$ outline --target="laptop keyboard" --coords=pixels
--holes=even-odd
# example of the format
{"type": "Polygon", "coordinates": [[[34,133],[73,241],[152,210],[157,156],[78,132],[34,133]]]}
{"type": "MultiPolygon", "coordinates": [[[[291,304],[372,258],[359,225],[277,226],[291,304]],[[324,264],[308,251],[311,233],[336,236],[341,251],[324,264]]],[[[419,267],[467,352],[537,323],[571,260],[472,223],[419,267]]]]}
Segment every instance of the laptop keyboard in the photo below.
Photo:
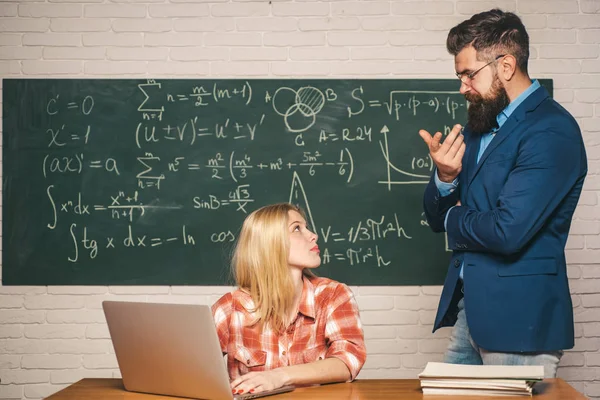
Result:
{"type": "Polygon", "coordinates": [[[266,395],[263,393],[255,393],[257,394],[251,393],[247,393],[245,394],[235,395],[234,398],[236,400],[247,400],[257,398],[266,395]]]}
{"type": "Polygon", "coordinates": [[[282,393],[289,392],[294,390],[294,386],[289,385],[285,386],[272,390],[265,391],[254,393],[249,393],[234,395],[234,400],[247,400],[256,398],[269,396],[282,393]]]}

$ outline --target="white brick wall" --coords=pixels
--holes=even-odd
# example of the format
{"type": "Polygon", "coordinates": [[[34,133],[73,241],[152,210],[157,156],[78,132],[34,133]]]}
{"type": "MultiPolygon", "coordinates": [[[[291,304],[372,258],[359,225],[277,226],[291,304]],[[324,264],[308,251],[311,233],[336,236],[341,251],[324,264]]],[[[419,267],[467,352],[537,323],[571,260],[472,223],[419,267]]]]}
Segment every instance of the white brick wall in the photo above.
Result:
{"type": "MultiPolygon", "coordinates": [[[[564,355],[558,374],[589,397],[600,399],[600,140],[600,0],[399,1],[231,2],[226,1],[142,0],[127,2],[102,0],[30,2],[6,0],[0,4],[0,77],[253,77],[293,77],[454,78],[452,58],[443,50],[447,29],[474,13],[496,6],[521,14],[532,38],[530,71],[533,77],[554,79],[556,98],[576,116],[582,128],[589,158],[589,173],[567,245],[569,276],[575,312],[576,347],[564,355]]],[[[111,377],[119,375],[100,304],[105,299],[212,304],[228,287],[12,287],[0,286],[0,399],[41,399],[84,377],[111,377]]],[[[441,287],[353,287],[362,311],[369,356],[360,378],[414,378],[429,360],[440,360],[449,336],[449,328],[431,335],[431,326],[441,287]]]]}

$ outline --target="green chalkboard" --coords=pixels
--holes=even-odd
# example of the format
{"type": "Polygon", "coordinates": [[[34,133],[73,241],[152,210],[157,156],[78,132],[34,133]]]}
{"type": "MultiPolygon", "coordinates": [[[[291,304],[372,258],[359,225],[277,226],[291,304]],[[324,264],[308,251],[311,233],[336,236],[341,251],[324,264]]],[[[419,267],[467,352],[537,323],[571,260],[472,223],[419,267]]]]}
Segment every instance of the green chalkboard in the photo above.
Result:
{"type": "Polygon", "coordinates": [[[453,124],[466,121],[466,103],[455,80],[240,80],[3,79],[3,194],[2,277],[4,285],[214,285],[230,284],[229,257],[245,215],[264,204],[285,201],[296,203],[308,210],[309,222],[319,235],[323,263],[318,273],[353,285],[421,285],[442,284],[449,258],[444,235],[431,233],[422,213],[422,193],[433,168],[428,153],[418,134],[419,129],[448,131],[453,124]]]}

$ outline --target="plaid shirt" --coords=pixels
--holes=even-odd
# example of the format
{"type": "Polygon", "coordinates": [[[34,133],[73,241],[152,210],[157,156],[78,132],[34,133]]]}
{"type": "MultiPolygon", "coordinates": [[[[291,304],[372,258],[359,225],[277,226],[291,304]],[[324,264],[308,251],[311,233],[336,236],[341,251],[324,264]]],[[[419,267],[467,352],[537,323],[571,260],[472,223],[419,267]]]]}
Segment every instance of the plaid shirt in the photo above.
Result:
{"type": "Polygon", "coordinates": [[[249,326],[257,317],[252,311],[254,304],[249,294],[239,289],[224,295],[212,306],[212,310],[222,350],[227,356],[227,365],[231,380],[252,371],[264,371],[286,366],[313,362],[317,360],[333,357],[338,358],[346,364],[351,374],[351,380],[355,379],[366,359],[366,352],[358,308],[351,290],[344,284],[325,278],[304,276],[304,286],[297,316],[285,332],[278,333],[267,326],[261,331],[257,325],[249,326]]]}

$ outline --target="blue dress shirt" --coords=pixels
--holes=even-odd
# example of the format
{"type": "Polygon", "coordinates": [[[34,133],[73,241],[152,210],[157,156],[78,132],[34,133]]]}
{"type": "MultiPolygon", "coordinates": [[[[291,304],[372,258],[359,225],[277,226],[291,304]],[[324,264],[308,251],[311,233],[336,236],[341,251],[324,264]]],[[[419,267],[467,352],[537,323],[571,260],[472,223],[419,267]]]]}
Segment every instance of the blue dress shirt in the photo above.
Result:
{"type": "MultiPolygon", "coordinates": [[[[495,136],[497,130],[500,129],[517,107],[536,90],[541,86],[538,81],[534,80],[531,85],[504,109],[496,118],[499,127],[488,133],[482,134],[479,150],[477,157],[477,161],[478,163],[484,152],[495,136]]],[[[434,174],[435,182],[441,197],[444,197],[454,192],[458,186],[458,177],[451,183],[442,182],[439,178],[436,170],[434,174]]],[[[463,278],[463,265],[461,265],[460,272],[460,278],[463,278]]],[[[446,224],[448,215],[454,206],[447,211],[445,223],[446,224]]]]}

